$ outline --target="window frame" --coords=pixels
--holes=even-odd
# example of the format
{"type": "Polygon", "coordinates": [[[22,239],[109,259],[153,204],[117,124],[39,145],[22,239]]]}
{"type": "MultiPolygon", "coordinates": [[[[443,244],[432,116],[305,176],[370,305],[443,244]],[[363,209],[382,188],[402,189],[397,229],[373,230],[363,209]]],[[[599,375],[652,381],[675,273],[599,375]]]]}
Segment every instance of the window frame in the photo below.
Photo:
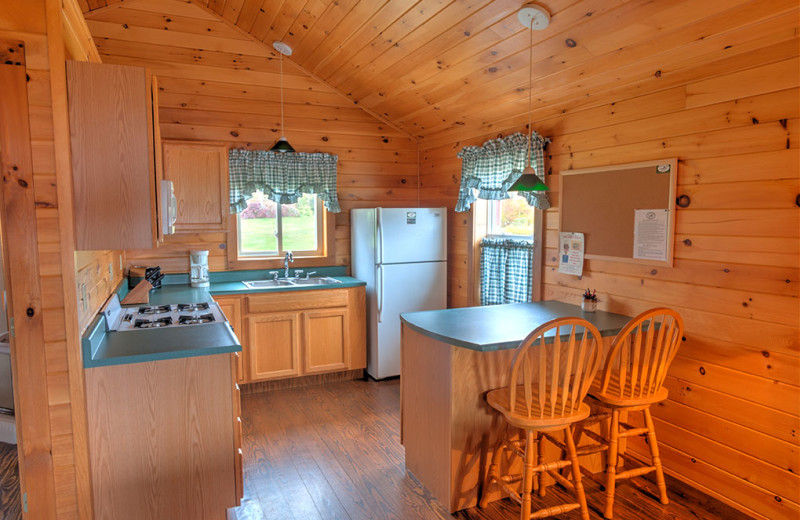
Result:
{"type": "MultiPolygon", "coordinates": [[[[488,235],[489,201],[478,198],[472,205],[470,209],[470,216],[467,220],[469,242],[468,240],[467,263],[468,272],[467,281],[467,306],[480,306],[480,242],[485,236],[489,236],[522,239],[519,235],[488,235]]],[[[534,249],[532,270],[534,274],[532,286],[531,302],[542,301],[544,281],[543,280],[544,272],[543,267],[544,253],[543,249],[544,239],[544,225],[545,211],[534,207],[534,220],[532,241],[534,249]]]]}
{"type": "MultiPolygon", "coordinates": [[[[317,196],[317,251],[292,251],[294,260],[290,267],[298,268],[329,265],[333,265],[335,261],[335,216],[325,208],[322,200],[317,196]]],[[[275,269],[283,267],[285,253],[282,249],[282,217],[277,219],[278,224],[278,253],[274,256],[268,256],[257,254],[240,253],[241,234],[239,228],[240,217],[235,213],[229,221],[229,225],[227,245],[228,269],[275,269]]]]}

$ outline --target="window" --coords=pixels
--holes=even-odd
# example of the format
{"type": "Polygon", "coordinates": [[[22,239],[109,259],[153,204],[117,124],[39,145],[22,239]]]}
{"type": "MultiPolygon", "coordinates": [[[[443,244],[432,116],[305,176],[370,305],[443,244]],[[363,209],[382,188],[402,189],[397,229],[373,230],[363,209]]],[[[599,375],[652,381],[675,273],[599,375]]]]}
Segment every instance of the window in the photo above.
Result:
{"type": "Polygon", "coordinates": [[[487,201],[486,235],[491,236],[502,236],[511,238],[532,239],[533,235],[534,213],[534,208],[528,205],[525,199],[512,192],[509,199],[487,201]]]}
{"type": "Polygon", "coordinates": [[[248,207],[237,215],[238,239],[238,258],[243,259],[259,259],[282,258],[286,251],[292,251],[296,257],[320,256],[324,254],[324,213],[321,200],[314,194],[305,194],[294,204],[279,204],[267,198],[261,191],[256,191],[246,202],[248,207]]]}

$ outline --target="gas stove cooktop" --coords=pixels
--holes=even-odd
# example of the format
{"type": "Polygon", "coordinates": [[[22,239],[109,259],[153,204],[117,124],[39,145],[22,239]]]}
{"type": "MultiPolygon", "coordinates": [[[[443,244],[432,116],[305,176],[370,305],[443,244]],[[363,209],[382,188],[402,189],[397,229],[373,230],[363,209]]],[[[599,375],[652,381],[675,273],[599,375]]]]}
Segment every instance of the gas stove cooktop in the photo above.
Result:
{"type": "Polygon", "coordinates": [[[118,331],[130,331],[169,327],[199,325],[214,323],[224,323],[228,322],[216,302],[211,302],[161,305],[157,306],[143,306],[136,308],[121,308],[117,299],[116,303],[111,301],[104,312],[106,316],[109,330],[118,331]]]}

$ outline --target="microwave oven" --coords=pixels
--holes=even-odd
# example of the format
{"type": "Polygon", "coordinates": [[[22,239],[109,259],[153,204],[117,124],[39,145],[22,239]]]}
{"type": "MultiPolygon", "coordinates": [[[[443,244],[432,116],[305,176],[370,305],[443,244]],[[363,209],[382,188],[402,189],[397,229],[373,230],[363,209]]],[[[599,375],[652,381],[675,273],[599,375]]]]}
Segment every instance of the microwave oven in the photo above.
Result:
{"type": "Polygon", "coordinates": [[[160,209],[161,235],[170,235],[175,233],[175,225],[177,218],[177,200],[174,193],[174,186],[172,181],[168,180],[160,180],[160,209]]]}

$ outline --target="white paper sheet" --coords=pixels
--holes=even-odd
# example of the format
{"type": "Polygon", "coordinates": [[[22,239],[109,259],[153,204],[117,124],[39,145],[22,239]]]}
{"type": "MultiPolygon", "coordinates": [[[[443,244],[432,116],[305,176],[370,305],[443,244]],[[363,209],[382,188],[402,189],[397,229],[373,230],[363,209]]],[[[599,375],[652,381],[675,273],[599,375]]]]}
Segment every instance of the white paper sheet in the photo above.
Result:
{"type": "Polygon", "coordinates": [[[584,233],[574,233],[560,232],[559,256],[559,267],[558,272],[578,276],[582,276],[584,256],[584,233]]]}
{"type": "Polygon", "coordinates": [[[667,261],[667,249],[668,245],[667,232],[669,214],[669,210],[665,209],[635,209],[634,244],[633,259],[661,260],[667,261]]]}

